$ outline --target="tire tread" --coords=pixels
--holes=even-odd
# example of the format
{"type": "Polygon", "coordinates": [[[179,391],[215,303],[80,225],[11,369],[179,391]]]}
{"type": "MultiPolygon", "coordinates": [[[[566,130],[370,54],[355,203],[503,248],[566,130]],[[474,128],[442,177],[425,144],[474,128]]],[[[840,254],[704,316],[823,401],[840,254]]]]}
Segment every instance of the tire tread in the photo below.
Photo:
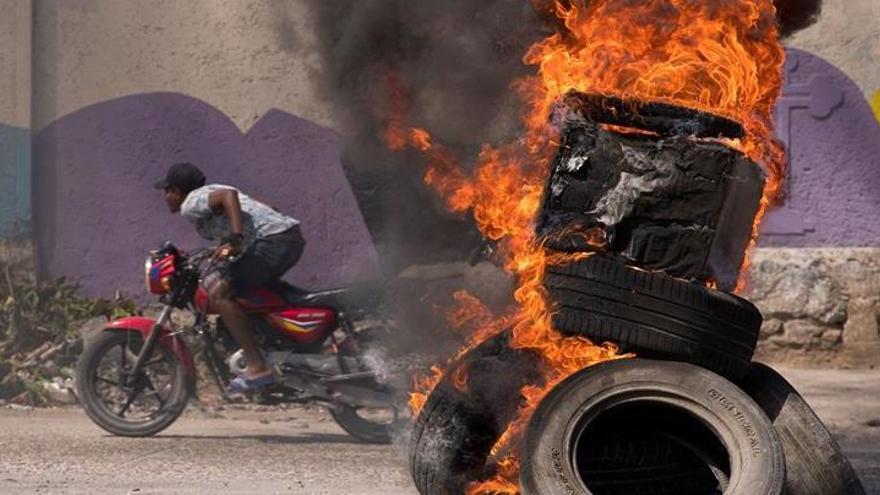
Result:
{"type": "Polygon", "coordinates": [[[617,343],[625,351],[652,358],[684,361],[699,365],[730,378],[739,378],[744,374],[756,347],[762,321],[761,313],[747,300],[696,284],[676,279],[661,273],[643,271],[628,266],[604,255],[596,254],[569,264],[548,266],[544,282],[554,306],[553,322],[557,329],[566,334],[582,336],[596,341],[617,343]]]}

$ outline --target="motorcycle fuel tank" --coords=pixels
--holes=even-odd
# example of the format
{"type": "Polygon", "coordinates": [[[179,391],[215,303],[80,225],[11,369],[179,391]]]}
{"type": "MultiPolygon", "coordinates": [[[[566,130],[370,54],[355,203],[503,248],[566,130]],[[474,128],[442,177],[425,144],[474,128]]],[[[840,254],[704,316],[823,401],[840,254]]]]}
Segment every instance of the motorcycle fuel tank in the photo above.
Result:
{"type": "Polygon", "coordinates": [[[283,332],[286,337],[298,343],[311,343],[321,340],[326,337],[328,332],[332,331],[335,323],[335,314],[332,310],[317,308],[290,308],[285,310],[271,313],[266,316],[267,321],[273,326],[283,332]]]}

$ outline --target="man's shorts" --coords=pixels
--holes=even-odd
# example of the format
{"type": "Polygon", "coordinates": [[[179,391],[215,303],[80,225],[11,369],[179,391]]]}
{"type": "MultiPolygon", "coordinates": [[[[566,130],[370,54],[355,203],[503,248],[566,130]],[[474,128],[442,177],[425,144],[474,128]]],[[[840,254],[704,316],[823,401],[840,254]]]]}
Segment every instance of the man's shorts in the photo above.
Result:
{"type": "Polygon", "coordinates": [[[298,225],[284,232],[256,239],[248,249],[236,260],[231,263],[218,265],[215,273],[206,274],[206,281],[218,275],[225,280],[229,281],[235,293],[240,296],[253,289],[258,288],[282,277],[300,258],[306,245],[298,225]]]}

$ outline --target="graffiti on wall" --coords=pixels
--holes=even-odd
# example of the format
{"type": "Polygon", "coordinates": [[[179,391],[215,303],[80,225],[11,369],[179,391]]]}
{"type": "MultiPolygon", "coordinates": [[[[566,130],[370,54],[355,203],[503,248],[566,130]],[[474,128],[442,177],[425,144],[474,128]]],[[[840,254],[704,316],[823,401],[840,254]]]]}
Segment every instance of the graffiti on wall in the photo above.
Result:
{"type": "Polygon", "coordinates": [[[173,162],[190,161],[202,167],[211,182],[235,185],[301,220],[308,247],[289,277],[302,286],[326,287],[374,278],[378,272],[378,257],[340,162],[338,137],[332,131],[280,110],[271,110],[244,134],[226,115],[201,100],[179,93],[151,93],[128,96],[89,106],[63,118],[41,131],[34,139],[34,229],[40,267],[47,276],[67,276],[80,282],[87,293],[108,296],[118,288],[133,296],[142,294],[142,265],[146,253],[168,239],[188,249],[208,243],[197,238],[192,227],[184,219],[168,212],[161,192],[151,186],[173,162]]]}
{"type": "Polygon", "coordinates": [[[762,245],[769,246],[813,247],[824,246],[880,246],[880,174],[880,127],[861,91],[851,79],[833,65],[814,55],[800,50],[789,49],[785,70],[785,84],[777,109],[777,134],[789,150],[790,168],[784,187],[786,195],[785,203],[769,214],[763,227],[762,245]]]}
{"type": "Polygon", "coordinates": [[[0,122],[0,237],[15,237],[27,235],[30,224],[31,180],[30,157],[31,150],[30,143],[30,133],[28,129],[5,125],[0,122]]]}

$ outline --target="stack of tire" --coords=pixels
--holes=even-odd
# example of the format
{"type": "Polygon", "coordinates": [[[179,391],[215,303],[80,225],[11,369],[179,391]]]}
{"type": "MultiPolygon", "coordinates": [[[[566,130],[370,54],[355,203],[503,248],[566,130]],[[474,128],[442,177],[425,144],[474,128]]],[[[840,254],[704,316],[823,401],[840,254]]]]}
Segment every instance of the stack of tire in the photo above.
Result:
{"type": "MultiPolygon", "coordinates": [[[[857,495],[865,493],[855,473],[828,430],[793,387],[776,371],[752,360],[762,321],[761,313],[748,301],[723,291],[707,288],[705,276],[718,276],[712,253],[723,252],[727,266],[743,257],[729,247],[747,243],[741,239],[742,228],[714,221],[703,264],[690,262],[691,277],[640,268],[631,253],[616,251],[614,241],[600,248],[581,245],[577,250],[592,251],[590,256],[564,266],[548,266],[543,282],[554,305],[554,328],[566,335],[583,336],[595,342],[613,342],[638,357],[599,364],[574,374],[551,391],[533,415],[519,451],[521,492],[526,495],[588,494],[605,495],[651,494],[656,495],[857,495]]],[[[541,357],[507,346],[508,334],[501,334],[477,347],[454,364],[415,419],[410,448],[410,471],[421,495],[454,495],[465,493],[469,483],[493,475],[491,449],[521,405],[520,391],[524,385],[541,385],[541,357]],[[468,377],[464,385],[454,377],[468,377]]],[[[684,123],[669,124],[669,110],[679,119],[683,110],[661,106],[641,109],[637,124],[661,135],[685,129],[691,136],[724,130],[713,117],[691,112],[684,123]]],[[[615,228],[589,217],[592,210],[559,213],[551,202],[555,179],[551,176],[540,231],[572,232],[558,223],[566,217],[580,228],[604,228],[611,238],[615,228]]],[[[554,175],[571,159],[569,146],[558,154],[554,175]]],[[[649,233],[667,241],[684,235],[686,228],[665,234],[654,229],[649,233]]],[[[614,111],[614,125],[634,125],[633,119],[620,121],[622,112],[614,111]]],[[[692,255],[701,251],[698,242],[685,247],[692,255]]],[[[722,195],[744,188],[715,188],[722,195]]],[[[626,228],[633,232],[640,227],[628,221],[626,228]]],[[[589,182],[589,171],[577,170],[589,182]]],[[[556,245],[573,246],[564,239],[556,245]]]]}

